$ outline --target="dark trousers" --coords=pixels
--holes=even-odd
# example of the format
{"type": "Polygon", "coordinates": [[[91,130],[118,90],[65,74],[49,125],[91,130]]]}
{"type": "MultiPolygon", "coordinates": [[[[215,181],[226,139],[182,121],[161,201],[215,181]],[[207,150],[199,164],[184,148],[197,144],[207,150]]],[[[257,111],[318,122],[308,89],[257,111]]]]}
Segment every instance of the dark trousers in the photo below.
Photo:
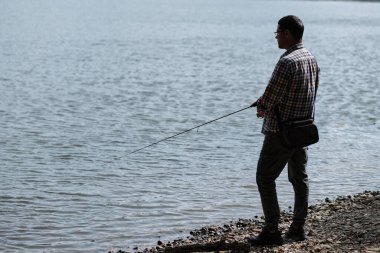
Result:
{"type": "Polygon", "coordinates": [[[308,158],[307,153],[307,148],[286,148],[281,142],[281,138],[279,134],[266,134],[257,167],[256,179],[261,199],[267,229],[277,229],[279,221],[280,213],[277,196],[275,181],[287,164],[288,164],[288,177],[293,186],[295,197],[294,206],[293,223],[303,225],[307,215],[309,190],[308,185],[308,177],[306,171],[307,162],[308,158]]]}

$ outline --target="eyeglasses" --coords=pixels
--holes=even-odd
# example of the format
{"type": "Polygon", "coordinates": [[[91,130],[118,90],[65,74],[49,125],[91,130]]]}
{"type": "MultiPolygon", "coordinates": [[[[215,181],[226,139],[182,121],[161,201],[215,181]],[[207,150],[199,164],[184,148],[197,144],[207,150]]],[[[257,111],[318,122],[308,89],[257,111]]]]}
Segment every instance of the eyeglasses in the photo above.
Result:
{"type": "Polygon", "coordinates": [[[284,31],[277,31],[273,33],[276,35],[274,36],[278,36],[279,32],[280,33],[284,31]]]}

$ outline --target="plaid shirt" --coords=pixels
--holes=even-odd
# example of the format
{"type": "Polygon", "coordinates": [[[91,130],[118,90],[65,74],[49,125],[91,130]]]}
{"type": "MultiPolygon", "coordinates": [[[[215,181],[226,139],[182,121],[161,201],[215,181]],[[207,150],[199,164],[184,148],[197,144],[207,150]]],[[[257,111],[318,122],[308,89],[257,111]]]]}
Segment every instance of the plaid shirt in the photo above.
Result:
{"type": "Polygon", "coordinates": [[[280,58],[274,70],[270,80],[263,95],[258,99],[258,110],[263,110],[265,113],[262,131],[263,134],[271,133],[275,133],[279,132],[279,128],[275,111],[275,107],[278,106],[282,120],[301,119],[312,118],[314,109],[315,96],[319,83],[319,68],[316,59],[308,50],[303,47],[301,42],[288,49],[280,58]]]}

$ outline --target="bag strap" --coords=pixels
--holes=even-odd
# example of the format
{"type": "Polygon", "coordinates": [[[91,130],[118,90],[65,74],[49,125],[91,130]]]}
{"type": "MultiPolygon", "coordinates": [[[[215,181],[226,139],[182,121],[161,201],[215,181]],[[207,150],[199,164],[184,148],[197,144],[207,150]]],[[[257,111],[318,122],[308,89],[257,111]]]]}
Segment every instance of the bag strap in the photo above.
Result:
{"type": "Polygon", "coordinates": [[[315,111],[315,108],[316,98],[318,87],[317,88],[316,84],[319,84],[319,67],[318,70],[316,78],[315,88],[313,105],[313,109],[312,118],[314,122],[315,111]]]}

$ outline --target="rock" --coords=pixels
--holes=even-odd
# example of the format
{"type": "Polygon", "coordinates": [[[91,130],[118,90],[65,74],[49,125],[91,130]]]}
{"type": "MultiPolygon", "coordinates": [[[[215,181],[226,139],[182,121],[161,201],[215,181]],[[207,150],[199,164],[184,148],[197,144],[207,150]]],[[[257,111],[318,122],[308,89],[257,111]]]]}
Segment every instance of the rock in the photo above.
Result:
{"type": "MultiPolygon", "coordinates": [[[[302,242],[289,243],[279,247],[262,247],[251,249],[255,252],[324,252],[380,252],[380,235],[379,231],[380,221],[380,192],[365,192],[354,196],[340,197],[333,201],[326,197],[321,203],[310,206],[309,211],[309,218],[306,223],[305,230],[307,233],[307,240],[302,242]]],[[[244,242],[246,237],[259,234],[264,224],[263,220],[257,220],[257,215],[254,220],[243,219],[220,226],[210,226],[191,231],[187,238],[182,238],[169,242],[165,245],[160,241],[157,242],[158,247],[143,250],[144,253],[158,253],[164,251],[166,247],[174,247],[184,245],[190,245],[223,241],[230,243],[237,242],[244,242]]],[[[290,225],[292,216],[290,212],[281,212],[281,220],[280,229],[285,232],[290,225]]],[[[135,253],[139,248],[134,248],[135,253]]],[[[129,253],[122,251],[118,253],[129,253]]]]}

